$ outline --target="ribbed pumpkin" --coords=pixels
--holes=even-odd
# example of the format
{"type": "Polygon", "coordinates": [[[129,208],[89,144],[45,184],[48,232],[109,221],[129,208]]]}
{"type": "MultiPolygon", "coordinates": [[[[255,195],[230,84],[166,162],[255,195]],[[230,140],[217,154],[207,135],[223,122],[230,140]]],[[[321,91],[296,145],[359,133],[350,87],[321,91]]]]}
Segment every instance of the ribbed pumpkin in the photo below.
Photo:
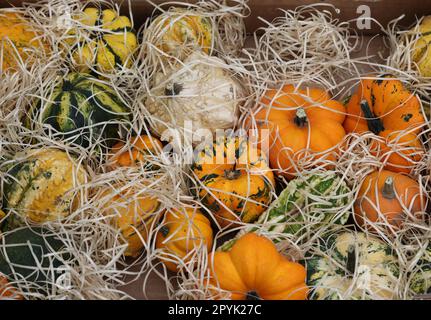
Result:
{"type": "Polygon", "coordinates": [[[419,26],[419,30],[420,36],[414,45],[414,49],[412,53],[412,59],[417,65],[422,76],[427,77],[431,77],[431,16],[426,16],[424,18],[419,26]]]}
{"type": "Polygon", "coordinates": [[[156,248],[161,250],[160,259],[170,271],[176,272],[181,266],[176,261],[176,259],[181,259],[185,262],[191,261],[193,252],[200,248],[207,250],[211,250],[213,239],[213,232],[211,228],[210,221],[204,216],[200,210],[191,208],[182,208],[184,209],[171,210],[166,213],[162,222],[156,238],[156,248]]]}
{"type": "Polygon", "coordinates": [[[117,143],[112,147],[112,151],[113,155],[111,160],[113,167],[128,167],[136,165],[140,163],[146,165],[145,160],[146,156],[157,156],[162,152],[163,146],[159,139],[148,135],[142,135],[135,137],[131,137],[129,142],[130,146],[127,151],[123,148],[127,145],[121,141],[117,143]]]}
{"type": "Polygon", "coordinates": [[[273,174],[268,165],[265,154],[255,147],[245,137],[220,137],[212,144],[208,145],[196,155],[192,168],[195,175],[202,185],[197,186],[197,190],[192,190],[203,204],[213,212],[222,227],[228,226],[233,227],[237,221],[254,222],[268,206],[272,198],[271,192],[275,184],[273,174]]]}
{"type": "Polygon", "coordinates": [[[253,233],[249,233],[238,239],[229,252],[222,252],[218,251],[214,253],[210,262],[211,280],[212,286],[230,292],[230,299],[235,300],[305,300],[307,296],[308,288],[305,283],[306,273],[305,269],[301,264],[290,261],[284,256],[278,252],[274,244],[266,238],[253,233]]]}
{"type": "Polygon", "coordinates": [[[414,216],[420,218],[425,211],[426,203],[425,195],[420,191],[420,187],[417,181],[402,174],[385,170],[379,172],[374,172],[366,176],[361,186],[354,206],[355,214],[355,220],[360,226],[371,227],[370,222],[376,223],[388,223],[396,230],[403,227],[404,222],[408,219],[407,210],[414,216]]]}
{"type": "Polygon", "coordinates": [[[375,141],[372,146],[374,153],[386,163],[385,168],[392,171],[409,173],[414,163],[420,160],[424,153],[424,150],[421,142],[417,135],[421,130],[421,127],[425,122],[421,109],[420,103],[417,97],[406,89],[399,80],[390,80],[390,75],[378,76],[378,79],[363,79],[358,87],[357,92],[353,94],[347,104],[347,115],[344,123],[344,127],[348,133],[353,132],[359,133],[372,132],[382,138],[383,142],[375,141]]]}
{"type": "Polygon", "coordinates": [[[312,290],[309,298],[319,300],[342,300],[346,299],[359,300],[377,300],[398,299],[396,290],[399,280],[398,260],[395,254],[389,246],[377,238],[369,237],[363,233],[347,231],[331,235],[323,241],[319,250],[306,259],[307,273],[307,284],[312,290]]]}
{"type": "MultiPolygon", "coordinates": [[[[76,208],[77,202],[73,189],[86,181],[86,172],[82,165],[75,162],[72,157],[65,152],[54,149],[47,148],[29,151],[23,160],[19,157],[12,163],[6,174],[3,196],[3,206],[5,210],[12,210],[17,212],[19,216],[27,218],[34,222],[39,223],[63,218],[69,215],[70,212],[76,208]]],[[[17,221],[12,221],[17,217],[13,215],[7,218],[6,224],[12,227],[17,221]]]]}
{"type": "Polygon", "coordinates": [[[47,46],[41,38],[41,35],[30,22],[25,19],[25,17],[18,13],[10,12],[0,12],[0,42],[2,49],[2,62],[1,69],[4,71],[11,70],[16,68],[20,60],[24,62],[31,63],[35,62],[29,59],[35,53],[40,55],[48,50],[47,46]]]}
{"type": "Polygon", "coordinates": [[[87,74],[81,73],[71,73],[64,78],[55,88],[47,101],[41,100],[33,106],[29,116],[26,120],[26,126],[31,127],[32,122],[42,123],[48,125],[60,133],[61,138],[73,143],[86,147],[96,142],[100,145],[108,146],[113,144],[118,137],[119,123],[129,124],[130,111],[121,98],[113,88],[94,78],[87,74]]]}
{"type": "Polygon", "coordinates": [[[16,288],[12,286],[4,275],[0,274],[0,300],[6,299],[13,300],[22,300],[22,296],[19,295],[16,288]]]}
{"type": "Polygon", "coordinates": [[[122,187],[118,185],[113,188],[108,188],[102,192],[100,198],[108,199],[103,205],[105,215],[113,216],[113,224],[120,229],[122,234],[128,245],[124,255],[135,257],[139,255],[143,248],[146,241],[153,222],[158,213],[160,207],[160,203],[158,199],[139,192],[133,188],[129,188],[119,193],[113,194],[114,190],[118,190],[122,187]]]}
{"type": "Polygon", "coordinates": [[[157,46],[166,53],[182,60],[191,52],[197,50],[201,50],[209,55],[211,49],[213,36],[212,31],[212,24],[210,18],[202,16],[199,12],[180,8],[173,8],[168,11],[158,16],[152,23],[148,30],[152,32],[157,46]]]}
{"type": "Polygon", "coordinates": [[[132,24],[130,20],[127,16],[120,16],[117,11],[110,9],[101,10],[97,8],[88,7],[75,19],[85,27],[78,30],[72,30],[71,34],[67,41],[72,47],[71,51],[72,61],[79,66],[80,71],[88,71],[89,65],[102,72],[109,72],[124,67],[129,67],[132,62],[132,55],[137,46],[137,38],[132,28],[132,24]]]}
{"type": "Polygon", "coordinates": [[[336,160],[338,150],[336,146],[342,141],[345,135],[345,131],[342,125],[345,117],[345,108],[340,102],[331,99],[330,95],[325,90],[314,88],[298,89],[291,85],[286,85],[278,90],[272,89],[267,91],[260,102],[261,107],[253,114],[259,130],[269,130],[269,155],[271,166],[290,179],[297,174],[300,169],[294,168],[304,156],[305,149],[310,155],[312,160],[323,158],[332,161],[336,160]]]}

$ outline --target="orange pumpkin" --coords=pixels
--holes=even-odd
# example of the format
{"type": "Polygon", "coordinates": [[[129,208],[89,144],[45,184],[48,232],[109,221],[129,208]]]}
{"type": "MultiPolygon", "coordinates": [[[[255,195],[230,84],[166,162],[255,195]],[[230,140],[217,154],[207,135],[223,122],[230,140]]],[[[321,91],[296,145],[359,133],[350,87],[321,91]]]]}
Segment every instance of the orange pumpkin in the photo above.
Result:
{"type": "Polygon", "coordinates": [[[336,147],[343,139],[345,135],[345,131],[342,125],[345,117],[345,107],[339,102],[331,99],[330,95],[324,90],[315,88],[297,89],[292,85],[286,85],[279,90],[268,90],[260,102],[263,107],[253,114],[259,131],[265,129],[269,131],[269,155],[271,167],[277,169],[286,177],[291,178],[299,172],[296,166],[301,158],[305,156],[302,151],[307,150],[312,160],[323,158],[335,162],[338,151],[336,147]]]}
{"type": "Polygon", "coordinates": [[[0,300],[5,299],[23,300],[23,297],[17,293],[17,289],[10,285],[6,277],[0,274],[0,300]]]}
{"type": "Polygon", "coordinates": [[[241,221],[249,223],[254,221],[265,211],[272,199],[271,192],[275,184],[273,173],[268,165],[266,156],[249,142],[247,138],[239,137],[221,137],[197,154],[192,168],[194,173],[203,186],[199,186],[197,194],[202,204],[212,211],[222,227],[228,226],[234,227],[236,222],[241,221]]]}
{"type": "Polygon", "coordinates": [[[407,90],[399,80],[386,80],[390,75],[385,75],[375,79],[364,79],[358,87],[357,93],[353,94],[347,104],[347,115],[344,125],[346,132],[355,132],[357,133],[372,132],[376,135],[382,137],[381,141],[373,141],[371,148],[374,154],[378,157],[386,164],[385,168],[392,171],[409,173],[414,163],[420,160],[424,153],[422,143],[417,135],[421,130],[421,126],[425,123],[425,119],[422,113],[420,103],[417,97],[407,90]]]}
{"type": "Polygon", "coordinates": [[[163,146],[159,139],[148,135],[143,135],[139,136],[130,138],[130,150],[123,150],[125,143],[123,142],[119,142],[114,145],[112,149],[113,156],[111,160],[113,167],[128,167],[136,165],[138,163],[145,163],[145,157],[149,155],[158,155],[162,152],[163,146]]]}
{"type": "Polygon", "coordinates": [[[194,252],[200,247],[204,246],[206,250],[210,250],[213,242],[213,232],[211,228],[210,221],[197,208],[183,208],[180,210],[173,210],[166,213],[156,237],[156,248],[161,250],[162,253],[160,259],[170,271],[176,272],[180,267],[175,259],[183,259],[185,263],[191,260],[194,252]]]}
{"type": "Polygon", "coordinates": [[[284,256],[278,252],[274,244],[267,238],[249,232],[237,240],[229,252],[215,252],[212,258],[210,270],[211,272],[211,283],[213,287],[217,287],[223,290],[230,291],[230,298],[233,300],[254,300],[258,299],[271,300],[306,300],[308,289],[305,283],[306,277],[306,269],[300,264],[290,261],[284,256]]]}
{"type": "Polygon", "coordinates": [[[402,174],[385,170],[379,172],[374,172],[365,177],[360,188],[354,207],[355,215],[355,219],[358,225],[368,228],[370,226],[369,222],[378,223],[388,223],[396,230],[401,228],[408,217],[406,209],[414,215],[419,218],[424,211],[426,201],[425,196],[421,194],[418,182],[402,174]]]}

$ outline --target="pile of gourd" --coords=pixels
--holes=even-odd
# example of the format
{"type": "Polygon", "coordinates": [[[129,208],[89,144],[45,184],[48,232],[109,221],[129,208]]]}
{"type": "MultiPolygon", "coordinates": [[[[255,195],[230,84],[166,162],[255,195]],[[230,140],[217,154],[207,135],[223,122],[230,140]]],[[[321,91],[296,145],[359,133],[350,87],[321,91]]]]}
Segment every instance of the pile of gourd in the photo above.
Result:
{"type": "MultiPolygon", "coordinates": [[[[0,106],[0,173],[0,298],[24,299],[57,297],[55,292],[65,287],[66,266],[72,268],[69,285],[76,289],[85,272],[82,260],[93,259],[119,275],[100,276],[115,293],[129,264],[142,264],[137,277],[146,277],[153,270],[168,283],[171,299],[408,299],[431,291],[431,231],[429,215],[429,123],[424,111],[425,100],[402,79],[390,74],[363,74],[352,91],[342,97],[316,84],[290,83],[287,73],[283,82],[266,84],[244,56],[243,15],[214,14],[204,1],[156,13],[139,29],[114,6],[107,9],[73,0],[69,8],[72,14],[58,14],[55,29],[53,18],[35,22],[36,10],[59,9],[58,2],[48,0],[21,10],[0,9],[1,71],[2,92],[14,92],[14,98],[0,106]],[[37,84],[26,88],[10,86],[13,81],[23,84],[29,78],[37,84]],[[233,20],[240,26],[234,30],[222,29],[233,20]],[[85,223],[98,225],[85,234],[85,223]],[[224,130],[224,136],[216,135],[219,128],[224,130]]],[[[415,29],[417,41],[411,58],[419,75],[431,82],[431,19],[425,17],[415,29]]],[[[83,291],[81,298],[109,298],[102,293],[88,295],[83,291]]]]}

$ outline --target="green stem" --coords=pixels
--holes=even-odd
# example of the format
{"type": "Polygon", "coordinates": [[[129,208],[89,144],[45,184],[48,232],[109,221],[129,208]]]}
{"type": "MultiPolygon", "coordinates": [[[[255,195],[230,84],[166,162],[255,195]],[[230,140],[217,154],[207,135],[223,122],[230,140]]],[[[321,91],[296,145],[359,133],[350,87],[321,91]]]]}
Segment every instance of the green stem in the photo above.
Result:
{"type": "Polygon", "coordinates": [[[374,113],[372,112],[368,103],[365,99],[360,102],[360,106],[362,111],[363,112],[368,125],[368,129],[372,132],[377,135],[381,132],[385,130],[385,129],[382,122],[380,118],[376,117],[374,113]]]}

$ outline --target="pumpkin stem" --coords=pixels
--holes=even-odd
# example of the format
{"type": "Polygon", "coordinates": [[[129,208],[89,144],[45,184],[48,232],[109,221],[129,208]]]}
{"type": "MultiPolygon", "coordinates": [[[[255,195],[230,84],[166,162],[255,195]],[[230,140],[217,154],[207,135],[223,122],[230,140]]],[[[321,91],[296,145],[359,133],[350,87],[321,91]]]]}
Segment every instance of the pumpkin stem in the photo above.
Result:
{"type": "Polygon", "coordinates": [[[166,226],[162,226],[160,229],[160,231],[163,236],[164,237],[166,238],[168,236],[169,232],[169,228],[166,226]]]}
{"type": "Polygon", "coordinates": [[[348,248],[347,256],[346,269],[348,273],[348,276],[353,276],[355,272],[356,266],[356,254],[355,247],[354,245],[350,245],[348,248]]]}
{"type": "Polygon", "coordinates": [[[299,127],[303,127],[306,125],[307,121],[307,115],[304,109],[304,108],[301,107],[296,110],[296,114],[294,118],[294,123],[299,127]]]}
{"type": "Polygon", "coordinates": [[[224,172],[225,178],[229,180],[233,180],[238,179],[241,174],[241,171],[239,170],[234,169],[232,170],[225,170],[224,172]]]}
{"type": "Polygon", "coordinates": [[[244,300],[252,300],[250,301],[257,300],[261,300],[261,299],[256,291],[248,291],[246,295],[246,299],[244,300]]]}
{"type": "Polygon", "coordinates": [[[381,132],[385,130],[385,129],[381,120],[372,112],[368,103],[365,99],[360,102],[360,106],[363,113],[367,122],[368,128],[370,131],[377,135],[381,132]]]}
{"type": "Polygon", "coordinates": [[[391,177],[386,178],[382,191],[382,196],[387,199],[390,200],[395,198],[396,197],[393,181],[394,183],[393,177],[389,176],[391,177]]]}

